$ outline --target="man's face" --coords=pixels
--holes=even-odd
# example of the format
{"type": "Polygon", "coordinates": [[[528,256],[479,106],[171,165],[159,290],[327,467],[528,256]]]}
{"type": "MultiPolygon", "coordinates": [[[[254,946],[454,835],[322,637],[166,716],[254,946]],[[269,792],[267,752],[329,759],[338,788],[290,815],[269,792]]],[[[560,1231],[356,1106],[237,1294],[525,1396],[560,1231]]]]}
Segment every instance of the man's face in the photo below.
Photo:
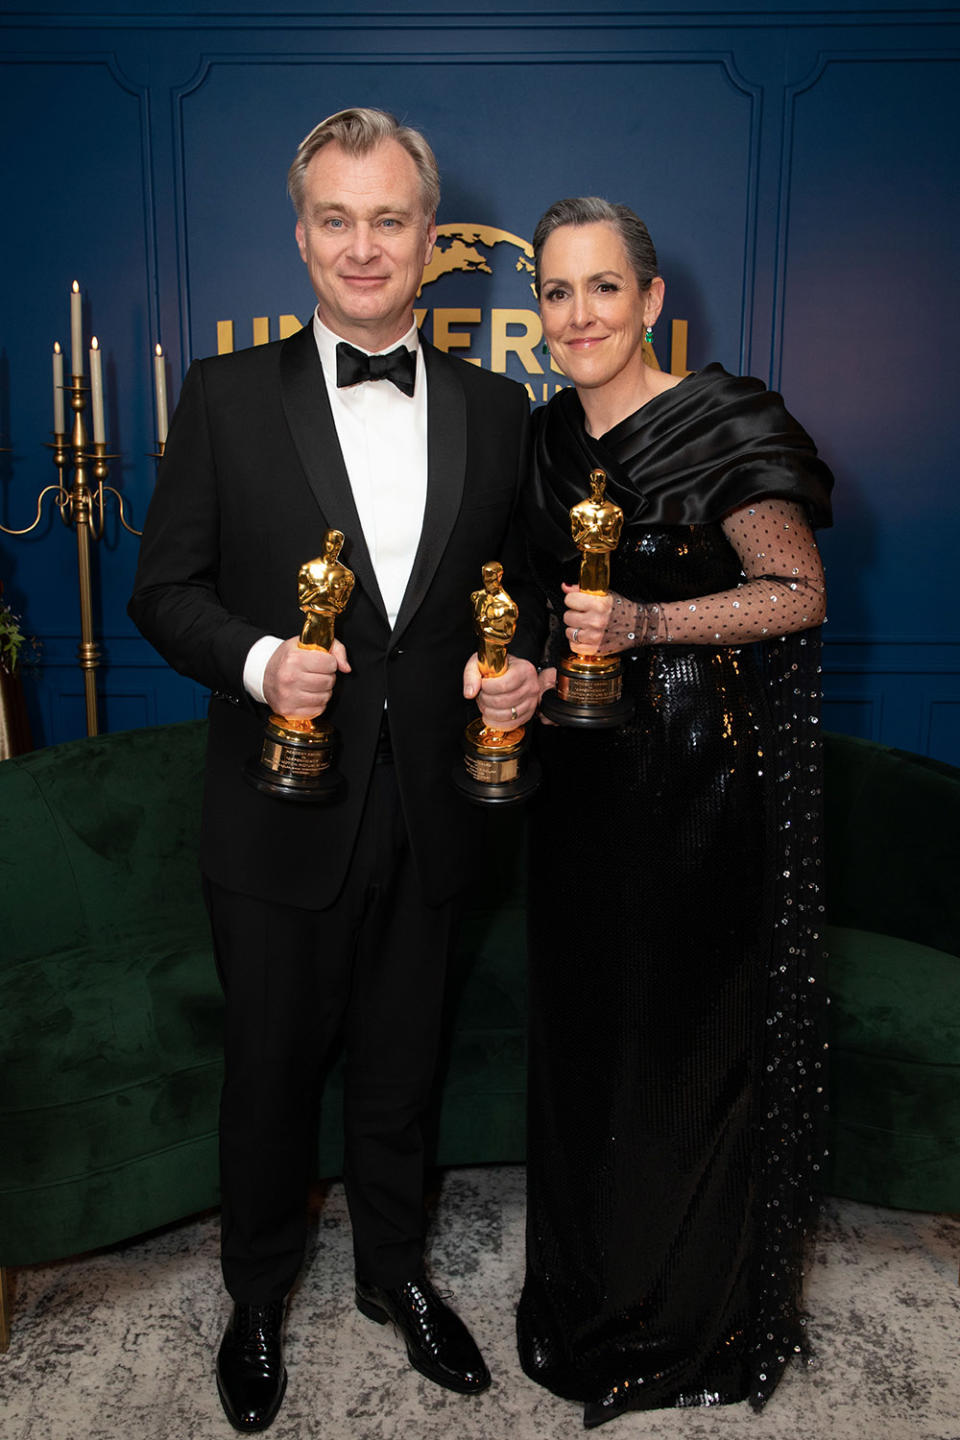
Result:
{"type": "Polygon", "coordinates": [[[328,144],[315,154],[306,170],[302,217],[296,224],[296,238],[302,259],[306,263],[317,298],[320,319],[333,333],[370,351],[384,349],[403,336],[412,324],[412,306],[436,238],[436,225],[423,212],[419,179],[413,159],[399,143],[387,139],[365,155],[350,156],[336,143],[328,144]]]}

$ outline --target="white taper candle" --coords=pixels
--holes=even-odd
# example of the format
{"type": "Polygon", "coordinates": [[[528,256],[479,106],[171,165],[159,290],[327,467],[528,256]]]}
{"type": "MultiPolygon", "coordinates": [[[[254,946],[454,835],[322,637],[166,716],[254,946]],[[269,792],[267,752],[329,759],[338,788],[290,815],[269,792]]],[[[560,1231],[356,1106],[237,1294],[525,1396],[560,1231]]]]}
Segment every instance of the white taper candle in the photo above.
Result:
{"type": "Polygon", "coordinates": [[[89,353],[90,365],[93,429],[94,443],[105,443],[104,404],[101,353],[97,337],[93,336],[91,343],[91,348],[89,353]]]}
{"type": "Polygon", "coordinates": [[[161,345],[158,343],[155,348],[154,360],[157,416],[157,438],[160,445],[165,444],[168,428],[167,394],[166,387],[165,362],[161,345]]]}
{"type": "Polygon", "coordinates": [[[71,324],[71,346],[72,376],[79,376],[83,374],[82,334],[82,295],[77,281],[74,280],[70,296],[71,324]]]}
{"type": "Polygon", "coordinates": [[[53,374],[54,418],[54,432],[59,435],[64,434],[66,429],[65,420],[65,403],[63,387],[63,354],[59,342],[55,342],[52,356],[53,374]]]}

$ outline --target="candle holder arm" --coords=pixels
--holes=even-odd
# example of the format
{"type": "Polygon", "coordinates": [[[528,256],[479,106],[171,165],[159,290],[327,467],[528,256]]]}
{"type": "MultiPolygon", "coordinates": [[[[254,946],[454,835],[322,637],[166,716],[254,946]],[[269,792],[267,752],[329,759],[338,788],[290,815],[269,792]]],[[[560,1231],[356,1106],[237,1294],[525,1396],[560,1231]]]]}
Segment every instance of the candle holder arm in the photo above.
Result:
{"type": "Polygon", "coordinates": [[[128,523],[125,515],[124,500],[123,496],[114,487],[108,486],[103,486],[102,490],[113,495],[116,499],[118,503],[118,517],[121,523],[126,530],[133,535],[142,538],[143,532],[137,529],[128,523]]]}
{"type": "MultiPolygon", "coordinates": [[[[61,513],[61,519],[65,518],[63,512],[69,501],[69,495],[60,484],[47,485],[39,492],[36,502],[37,509],[34,521],[29,525],[21,529],[10,528],[0,524],[0,531],[13,536],[27,535],[37,528],[42,517],[43,501],[45,496],[51,492],[58,492],[58,498],[56,503],[61,513]]],[[[66,519],[63,523],[70,523],[66,519]]]]}

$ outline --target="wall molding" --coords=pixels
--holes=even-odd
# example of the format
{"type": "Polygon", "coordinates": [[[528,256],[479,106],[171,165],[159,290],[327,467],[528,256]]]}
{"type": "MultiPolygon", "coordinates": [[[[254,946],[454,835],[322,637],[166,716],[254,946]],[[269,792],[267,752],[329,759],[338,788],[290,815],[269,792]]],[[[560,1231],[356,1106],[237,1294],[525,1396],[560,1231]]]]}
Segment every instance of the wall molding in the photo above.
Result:
{"type": "Polygon", "coordinates": [[[187,112],[185,103],[208,83],[215,68],[254,66],[337,67],[346,64],[386,66],[434,66],[467,65],[524,66],[528,64],[600,65],[719,66],[733,89],[743,96],[749,107],[747,122],[747,160],[744,181],[743,249],[744,257],[741,271],[739,361],[742,372],[749,369],[754,297],[752,278],[756,265],[761,186],[759,177],[764,86],[745,78],[730,48],[691,51],[599,49],[586,52],[526,51],[521,54],[462,50],[433,55],[420,52],[378,52],[367,47],[359,51],[339,50],[335,53],[249,51],[245,53],[214,51],[201,53],[190,79],[170,91],[174,140],[177,250],[179,275],[180,339],[184,375],[191,352],[192,318],[191,288],[187,226],[188,192],[186,165],[187,112]]]}
{"type": "Polygon", "coordinates": [[[767,0],[740,0],[734,10],[726,0],[706,0],[673,8],[652,0],[620,0],[615,10],[584,12],[582,0],[526,0],[523,9],[503,3],[486,6],[481,14],[450,15],[449,0],[427,0],[399,15],[394,3],[370,4],[360,16],[342,0],[287,0],[281,9],[265,14],[262,0],[250,0],[249,6],[207,0],[206,5],[181,9],[131,0],[103,0],[86,12],[59,6],[38,6],[7,11],[2,18],[3,29],[64,28],[191,30],[201,29],[318,29],[409,30],[427,27],[439,30],[541,28],[547,25],[569,29],[691,29],[824,28],[925,26],[940,28],[955,23],[957,16],[953,7],[890,5],[841,0],[828,7],[799,0],[778,7],[767,0]]]}

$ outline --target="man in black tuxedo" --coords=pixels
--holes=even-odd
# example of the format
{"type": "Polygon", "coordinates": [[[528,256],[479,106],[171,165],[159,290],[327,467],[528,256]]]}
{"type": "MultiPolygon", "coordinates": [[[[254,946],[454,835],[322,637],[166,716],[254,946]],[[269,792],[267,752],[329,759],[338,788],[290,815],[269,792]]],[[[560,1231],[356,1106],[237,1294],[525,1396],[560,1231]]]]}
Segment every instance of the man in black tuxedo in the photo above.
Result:
{"type": "Polygon", "coordinates": [[[465,881],[475,814],[449,783],[463,729],[478,705],[486,724],[506,729],[530,721],[536,704],[537,627],[523,574],[512,570],[511,523],[523,462],[529,404],[521,386],[437,351],[417,334],[411,308],[434,243],[439,184],[435,161],[424,137],[375,110],[350,110],[324,120],[301,144],[289,175],[298,244],[319,301],[312,322],[286,341],[193,363],[185,380],[147,520],[130,614],[173,667],[212,688],[200,861],[226,1007],[225,1080],[221,1112],[222,1266],[234,1307],[217,1357],[218,1386],[227,1417],[241,1431],[263,1430],[277,1414],[286,1381],[281,1345],[284,1303],[302,1260],[320,1070],[338,1033],[346,1037],[345,1182],[354,1235],[357,1305],[367,1317],[399,1327],[414,1367],[439,1384],[466,1393],[484,1390],[490,1379],[477,1345],[423,1273],[423,1116],[435,1070],[445,967],[455,900],[465,881]],[[270,713],[331,718],[342,737],[343,798],[330,806],[299,804],[261,793],[243,778],[270,713]],[[297,574],[321,550],[328,527],[345,532],[343,555],[357,581],[330,651],[298,648],[297,574]],[[506,674],[480,680],[468,603],[485,561],[502,559],[522,617],[506,674]]]}

